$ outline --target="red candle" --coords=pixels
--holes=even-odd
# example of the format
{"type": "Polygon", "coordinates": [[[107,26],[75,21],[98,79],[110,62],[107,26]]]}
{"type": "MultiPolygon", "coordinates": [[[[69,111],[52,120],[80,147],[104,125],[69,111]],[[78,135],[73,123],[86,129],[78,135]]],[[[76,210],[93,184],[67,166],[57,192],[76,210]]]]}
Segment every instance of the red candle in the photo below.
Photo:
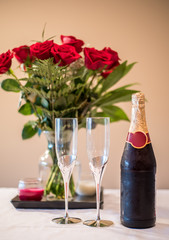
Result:
{"type": "Polygon", "coordinates": [[[44,192],[44,189],[40,188],[29,188],[25,189],[19,189],[19,196],[20,200],[25,201],[31,201],[29,200],[39,201],[41,200],[44,192]]]}

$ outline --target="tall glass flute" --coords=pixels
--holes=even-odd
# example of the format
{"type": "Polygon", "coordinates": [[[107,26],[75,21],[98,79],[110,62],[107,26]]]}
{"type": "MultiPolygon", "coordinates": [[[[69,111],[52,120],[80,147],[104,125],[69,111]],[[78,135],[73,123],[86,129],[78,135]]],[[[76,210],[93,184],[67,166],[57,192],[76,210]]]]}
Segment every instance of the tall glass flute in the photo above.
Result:
{"type": "Polygon", "coordinates": [[[96,189],[97,211],[97,215],[96,220],[88,220],[84,222],[85,225],[95,227],[104,227],[109,226],[113,224],[113,222],[108,220],[101,220],[100,215],[100,193],[101,183],[104,171],[108,160],[110,143],[110,120],[107,116],[107,118],[97,117],[99,118],[88,118],[86,119],[87,141],[87,152],[89,160],[89,165],[92,172],[94,176],[96,185],[96,189]]]}
{"type": "Polygon", "coordinates": [[[77,223],[81,221],[81,220],[82,219],[69,217],[68,212],[68,198],[69,182],[75,163],[77,156],[77,141],[78,123],[77,118],[56,118],[55,121],[55,138],[56,152],[58,160],[58,165],[61,171],[63,178],[64,182],[65,198],[65,215],[64,217],[54,218],[52,221],[59,224],[70,224],[77,223]]]}

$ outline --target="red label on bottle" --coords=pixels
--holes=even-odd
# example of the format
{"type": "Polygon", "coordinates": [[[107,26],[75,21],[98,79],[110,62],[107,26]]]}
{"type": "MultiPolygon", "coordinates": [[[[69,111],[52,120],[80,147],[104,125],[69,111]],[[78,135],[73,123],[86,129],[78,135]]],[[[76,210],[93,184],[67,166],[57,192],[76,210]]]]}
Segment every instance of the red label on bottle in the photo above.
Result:
{"type": "Polygon", "coordinates": [[[126,141],[130,143],[134,148],[143,148],[152,141],[150,139],[149,133],[145,133],[140,131],[138,131],[133,133],[131,132],[128,133],[126,141]]]}

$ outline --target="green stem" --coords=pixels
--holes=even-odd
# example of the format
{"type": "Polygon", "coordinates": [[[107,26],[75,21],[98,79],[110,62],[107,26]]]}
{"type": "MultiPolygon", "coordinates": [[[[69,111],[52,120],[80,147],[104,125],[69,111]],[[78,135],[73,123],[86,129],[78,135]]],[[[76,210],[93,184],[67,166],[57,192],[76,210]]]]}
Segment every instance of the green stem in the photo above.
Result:
{"type": "Polygon", "coordinates": [[[103,77],[100,81],[98,81],[97,85],[93,88],[93,92],[96,92],[99,85],[102,84],[102,83],[104,79],[103,77]]]}
{"type": "MultiPolygon", "coordinates": [[[[86,86],[85,85],[84,83],[84,85],[81,89],[77,97],[76,96],[75,105],[77,103],[80,97],[86,86]]],[[[85,79],[85,84],[86,82],[87,84],[87,80],[88,80],[90,76],[89,72],[87,72],[84,77],[85,79]]],[[[90,83],[88,88],[90,88],[90,86],[92,83],[96,75],[97,74],[94,74],[92,79],[90,83]]]]}
{"type": "Polygon", "coordinates": [[[56,175],[56,174],[58,167],[57,165],[53,165],[53,167],[52,167],[50,176],[46,185],[45,194],[49,194],[50,193],[50,189],[53,181],[56,175]]]}
{"type": "Polygon", "coordinates": [[[73,178],[71,175],[69,187],[72,197],[75,195],[75,187],[73,178]]]}
{"type": "Polygon", "coordinates": [[[8,71],[10,75],[11,75],[17,80],[18,80],[17,76],[16,76],[11,68],[8,70],[8,71]]]}
{"type": "Polygon", "coordinates": [[[54,131],[55,127],[55,122],[54,107],[54,101],[55,99],[53,97],[53,80],[51,75],[49,63],[48,64],[48,70],[49,78],[51,82],[50,90],[51,90],[50,102],[51,110],[51,118],[52,128],[54,131]]]}
{"type": "MultiPolygon", "coordinates": [[[[38,118],[41,123],[41,119],[42,120],[40,115],[38,113],[36,108],[32,102],[30,102],[31,106],[36,114],[36,115],[38,118]]],[[[27,96],[26,93],[25,96],[27,96]]]]}
{"type": "Polygon", "coordinates": [[[89,84],[88,88],[89,90],[95,78],[96,74],[94,74],[89,84]]]}
{"type": "Polygon", "coordinates": [[[85,114],[87,113],[89,109],[91,104],[89,103],[87,103],[87,105],[84,109],[80,117],[81,118],[82,118],[87,115],[85,114]]]}
{"type": "Polygon", "coordinates": [[[60,196],[64,195],[63,194],[63,187],[61,187],[62,176],[61,172],[58,172],[58,175],[56,187],[56,193],[59,193],[60,196]],[[60,188],[62,188],[61,192],[60,189],[60,188]]]}
{"type": "Polygon", "coordinates": [[[85,87],[86,86],[83,86],[80,91],[77,97],[76,96],[75,105],[77,103],[85,87]]]}

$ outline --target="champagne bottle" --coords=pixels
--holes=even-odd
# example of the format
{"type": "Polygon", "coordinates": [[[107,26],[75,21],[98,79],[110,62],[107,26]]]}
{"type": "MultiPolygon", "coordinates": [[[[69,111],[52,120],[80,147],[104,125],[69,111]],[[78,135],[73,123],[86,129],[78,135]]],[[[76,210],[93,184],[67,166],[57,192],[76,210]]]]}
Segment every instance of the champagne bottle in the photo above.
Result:
{"type": "Polygon", "coordinates": [[[145,98],[143,93],[137,93],[132,95],[132,115],[131,122],[125,145],[125,146],[121,161],[121,222],[124,226],[132,228],[143,228],[154,227],[156,219],[155,208],[155,183],[156,165],[156,161],[147,127],[146,123],[145,110],[145,98]]]}

